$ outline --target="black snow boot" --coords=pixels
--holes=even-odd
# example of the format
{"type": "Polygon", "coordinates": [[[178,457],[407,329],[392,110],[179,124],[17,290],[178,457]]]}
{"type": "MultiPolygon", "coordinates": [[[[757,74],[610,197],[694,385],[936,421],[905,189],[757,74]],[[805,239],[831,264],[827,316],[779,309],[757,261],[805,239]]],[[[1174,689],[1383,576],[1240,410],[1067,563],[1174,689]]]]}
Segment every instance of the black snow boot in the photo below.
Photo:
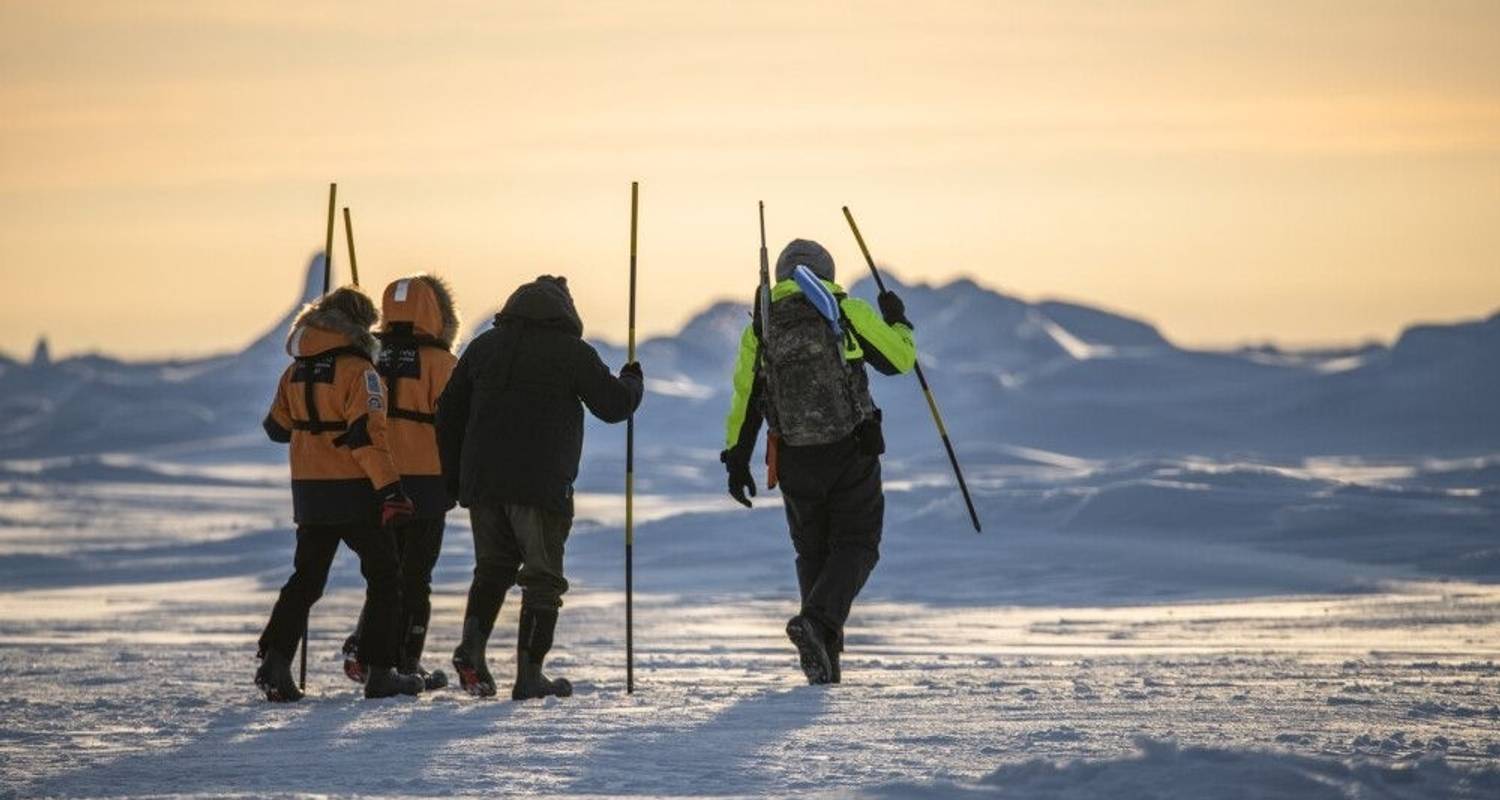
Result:
{"type": "Polygon", "coordinates": [[[788,637],[797,649],[801,668],[809,683],[814,685],[831,683],[832,667],[826,643],[826,635],[821,625],[807,617],[798,614],[789,620],[786,627],[788,637]]]}
{"type": "Polygon", "coordinates": [[[461,688],[469,694],[478,697],[490,697],[495,695],[497,691],[494,679],[487,667],[485,651],[489,632],[478,617],[467,617],[464,624],[463,638],[453,655],[452,663],[459,679],[461,688]]]}
{"type": "Polygon", "coordinates": [[[418,675],[423,678],[426,690],[429,691],[446,687],[449,683],[446,674],[440,669],[429,672],[420,663],[421,656],[425,647],[426,625],[417,623],[409,617],[405,624],[406,636],[402,646],[401,672],[418,675]]]}
{"type": "Polygon", "coordinates": [[[359,661],[357,656],[359,644],[360,632],[358,628],[345,641],[342,646],[343,668],[346,675],[350,680],[361,684],[365,683],[368,676],[368,670],[365,664],[359,661]]]}
{"type": "Polygon", "coordinates": [[[825,641],[825,648],[830,662],[829,683],[834,684],[841,684],[841,667],[840,663],[842,647],[842,636],[830,631],[825,641]]]}
{"type": "Polygon", "coordinates": [[[569,697],[572,693],[571,683],[564,678],[550,679],[543,674],[542,667],[545,657],[552,644],[558,613],[556,609],[542,610],[528,608],[523,605],[518,633],[517,672],[512,692],[512,700],[521,700],[543,698],[548,696],[569,697]]]}
{"type": "Polygon", "coordinates": [[[421,678],[424,683],[425,691],[430,691],[447,687],[449,682],[445,672],[440,669],[431,671],[426,670],[418,660],[408,660],[401,666],[401,673],[415,675],[421,678]]]}
{"type": "Polygon", "coordinates": [[[416,696],[424,690],[424,682],[420,676],[400,673],[391,667],[376,667],[368,670],[364,694],[367,699],[373,699],[404,695],[416,696]]]}
{"type": "Polygon", "coordinates": [[[273,702],[294,702],[303,698],[303,693],[297,686],[290,669],[290,657],[281,655],[273,648],[265,652],[255,675],[256,686],[264,693],[267,700],[273,702]]]}

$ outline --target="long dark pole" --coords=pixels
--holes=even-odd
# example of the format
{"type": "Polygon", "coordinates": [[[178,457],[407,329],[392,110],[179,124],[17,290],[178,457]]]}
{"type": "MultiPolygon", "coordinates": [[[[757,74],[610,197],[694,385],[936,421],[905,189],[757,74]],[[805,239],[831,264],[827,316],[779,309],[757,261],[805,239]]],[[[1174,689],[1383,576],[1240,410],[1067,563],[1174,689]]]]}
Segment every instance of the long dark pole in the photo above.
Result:
{"type": "Polygon", "coordinates": [[[352,222],[349,207],[344,207],[342,212],[346,231],[346,238],[350,264],[352,282],[355,286],[359,286],[359,280],[357,266],[357,261],[355,252],[354,235],[352,229],[352,222]]]}
{"type": "MultiPolygon", "coordinates": [[[[915,364],[915,371],[933,419],[944,445],[969,515],[976,533],[981,532],[981,524],[974,506],[952,443],[932,392],[918,360],[915,364]]],[[[874,261],[849,208],[845,206],[842,210],[855,237],[879,290],[884,293],[886,289],[882,277],[874,261]]]]}
{"type": "MultiPolygon", "coordinates": [[[[633,693],[633,490],[634,412],[627,418],[626,441],[626,497],[625,520],[625,557],[627,694],[633,693]]],[[[636,285],[637,261],[638,182],[631,182],[630,254],[629,266],[628,362],[636,361],[636,285]]]]}

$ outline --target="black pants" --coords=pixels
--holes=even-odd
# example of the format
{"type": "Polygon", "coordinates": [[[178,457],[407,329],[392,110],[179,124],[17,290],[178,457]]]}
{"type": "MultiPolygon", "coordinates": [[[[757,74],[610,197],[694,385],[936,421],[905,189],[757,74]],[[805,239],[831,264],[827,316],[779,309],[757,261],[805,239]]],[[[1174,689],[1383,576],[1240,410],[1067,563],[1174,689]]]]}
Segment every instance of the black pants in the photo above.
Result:
{"type": "Polygon", "coordinates": [[[554,611],[562,606],[562,596],[569,587],[563,571],[565,544],[571,528],[572,517],[531,506],[517,505],[488,506],[475,504],[470,509],[474,540],[476,564],[465,617],[479,617],[481,630],[487,634],[509,589],[519,582],[523,590],[522,607],[543,611],[554,611]]]}
{"type": "Polygon", "coordinates": [[[293,573],[281,590],[268,623],[260,638],[261,651],[274,649],[287,658],[295,651],[304,628],[310,608],[322,595],[330,568],[340,542],[346,543],[360,558],[361,571],[366,581],[366,607],[369,612],[369,624],[361,638],[358,657],[363,663],[376,667],[395,666],[397,656],[397,632],[400,597],[398,560],[392,537],[377,525],[352,523],[344,525],[299,525],[293,573]]]}
{"type": "MultiPolygon", "coordinates": [[[[431,591],[432,573],[441,550],[445,524],[445,517],[416,519],[396,528],[394,532],[395,545],[399,563],[399,580],[401,607],[398,629],[399,664],[404,667],[421,658],[431,614],[431,591]]],[[[370,618],[370,606],[368,598],[362,610],[356,630],[352,638],[356,643],[360,641],[370,618]]]]}
{"type": "Polygon", "coordinates": [[[815,620],[831,633],[830,644],[842,650],[843,630],[853,603],[878,561],[883,524],[884,501],[879,457],[868,454],[854,438],[828,445],[781,448],[779,468],[780,486],[796,558],[796,568],[804,616],[815,620]]]}

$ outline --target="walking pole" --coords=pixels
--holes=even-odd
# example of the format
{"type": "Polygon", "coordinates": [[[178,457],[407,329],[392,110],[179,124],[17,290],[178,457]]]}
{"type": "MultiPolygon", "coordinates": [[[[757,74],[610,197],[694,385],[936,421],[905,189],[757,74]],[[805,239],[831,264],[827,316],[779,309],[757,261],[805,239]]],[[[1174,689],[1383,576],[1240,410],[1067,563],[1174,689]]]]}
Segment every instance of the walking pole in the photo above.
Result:
{"type": "MultiPolygon", "coordinates": [[[[977,534],[981,531],[981,524],[969,493],[959,462],[932,392],[918,360],[915,364],[915,372],[936,426],[946,450],[974,528],[977,534]]],[[[882,277],[848,207],[844,206],[842,210],[857,241],[878,288],[882,293],[886,291],[882,277]]]]}
{"type": "Polygon", "coordinates": [[[354,235],[352,231],[352,224],[349,207],[343,207],[343,214],[350,265],[352,281],[355,286],[359,285],[356,256],[355,254],[354,235]]]}
{"type": "MultiPolygon", "coordinates": [[[[323,290],[323,294],[327,294],[330,288],[332,252],[335,221],[336,191],[336,183],[330,183],[324,256],[325,256],[323,290]]],[[[304,621],[304,627],[301,640],[299,663],[299,689],[305,692],[306,686],[308,639],[308,629],[310,625],[310,610],[304,621]]],[[[352,233],[351,235],[351,263],[352,261],[352,233]]]]}
{"type": "MultiPolygon", "coordinates": [[[[633,471],[634,413],[627,418],[626,441],[625,547],[626,626],[627,694],[633,694],[633,471]]],[[[637,241],[638,197],[638,182],[631,182],[631,212],[630,233],[628,339],[628,352],[627,363],[635,362],[637,241]]]]}
{"type": "Polygon", "coordinates": [[[330,183],[327,216],[327,223],[324,254],[325,262],[323,289],[325,294],[329,291],[331,284],[331,274],[332,250],[334,237],[336,194],[336,183],[330,183]]]}

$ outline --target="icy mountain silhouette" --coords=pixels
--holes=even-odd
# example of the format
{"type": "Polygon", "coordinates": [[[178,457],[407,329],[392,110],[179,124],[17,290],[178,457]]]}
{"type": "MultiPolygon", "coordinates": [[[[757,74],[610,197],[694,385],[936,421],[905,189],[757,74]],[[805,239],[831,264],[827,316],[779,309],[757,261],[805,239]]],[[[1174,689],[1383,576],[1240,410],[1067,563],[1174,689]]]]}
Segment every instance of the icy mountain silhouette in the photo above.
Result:
{"type": "MultiPolygon", "coordinates": [[[[961,452],[976,462],[1002,460],[1016,445],[1087,456],[1254,453],[1274,457],[1325,454],[1456,456],[1495,452],[1500,443],[1500,314],[1474,323],[1412,326],[1393,345],[1314,353],[1271,350],[1199,351],[1176,347],[1145,321],[1065,301],[1028,303],[962,280],[938,286],[892,282],[916,322],[921,357],[961,452]]],[[[286,314],[241,352],[196,360],[130,362],[94,355],[30,364],[0,359],[0,458],[30,458],[70,454],[167,450],[177,456],[281,458],[281,451],[264,443],[258,427],[277,376],[286,363],[282,340],[296,310],[317,294],[322,268],[321,254],[312,258],[302,290],[286,314]]],[[[663,475],[690,481],[721,447],[730,372],[748,310],[747,301],[714,303],[673,335],[647,339],[638,346],[648,377],[649,397],[637,423],[645,459],[663,475]]],[[[942,464],[931,422],[914,379],[875,380],[892,457],[920,468],[942,464]]],[[[617,456],[613,435],[590,437],[590,454],[607,470],[617,456]]],[[[624,361],[623,347],[595,341],[607,363],[624,361]]],[[[861,280],[850,291],[871,300],[875,287],[861,280]]]]}
{"type": "Polygon", "coordinates": [[[67,358],[44,365],[7,364],[0,367],[0,457],[29,457],[171,448],[186,458],[200,451],[221,456],[244,450],[255,454],[266,451],[257,433],[277,377],[288,361],[284,349],[285,334],[301,305],[319,295],[324,260],[320,253],[310,260],[303,288],[288,313],[239,353],[187,360],[129,362],[98,355],[67,358]]]}

